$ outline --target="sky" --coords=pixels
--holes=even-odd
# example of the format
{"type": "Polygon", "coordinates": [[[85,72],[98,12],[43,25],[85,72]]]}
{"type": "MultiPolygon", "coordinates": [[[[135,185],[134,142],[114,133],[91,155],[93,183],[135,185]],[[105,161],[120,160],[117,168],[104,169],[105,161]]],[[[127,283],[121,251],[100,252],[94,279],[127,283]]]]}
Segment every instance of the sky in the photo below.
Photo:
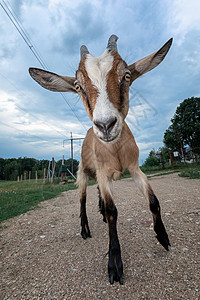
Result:
{"type": "MultiPolygon", "coordinates": [[[[130,64],[156,51],[168,40],[173,37],[172,47],[162,63],[156,68],[135,81],[130,90],[130,109],[126,120],[135,138],[140,150],[140,165],[144,162],[151,149],[157,149],[163,146],[163,136],[180,102],[189,97],[200,97],[200,0],[194,0],[148,0],[110,0],[106,1],[94,0],[8,0],[0,0],[0,7],[0,157],[4,158],[33,157],[37,159],[50,159],[60,160],[64,154],[66,159],[70,158],[70,136],[83,138],[92,124],[79,97],[69,93],[60,94],[46,90],[33,81],[28,72],[29,67],[43,68],[33,52],[37,51],[38,56],[47,70],[63,75],[74,76],[80,59],[80,45],[85,44],[92,55],[99,56],[104,52],[109,36],[114,33],[119,37],[118,44],[118,52],[125,61],[130,64]],[[24,36],[22,37],[5,12],[8,8],[23,32],[24,36]]],[[[74,158],[80,160],[82,140],[76,140],[74,144],[74,158]]]]}

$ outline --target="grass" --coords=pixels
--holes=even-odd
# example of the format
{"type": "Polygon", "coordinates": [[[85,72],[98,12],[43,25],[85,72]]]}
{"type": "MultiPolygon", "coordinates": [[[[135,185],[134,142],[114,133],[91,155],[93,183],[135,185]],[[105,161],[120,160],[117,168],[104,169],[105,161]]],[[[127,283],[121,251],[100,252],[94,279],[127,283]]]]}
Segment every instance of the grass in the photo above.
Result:
{"type": "Polygon", "coordinates": [[[163,169],[162,170],[161,165],[157,166],[142,166],[141,169],[146,175],[149,175],[153,173],[159,173],[168,171],[181,168],[182,167],[184,167],[184,164],[179,163],[178,165],[178,163],[174,163],[174,169],[172,169],[171,164],[167,163],[165,163],[165,169],[163,169]]]}
{"type": "Polygon", "coordinates": [[[53,198],[59,195],[61,192],[77,188],[73,183],[64,185],[54,184],[48,184],[50,183],[43,184],[43,181],[38,180],[38,184],[34,181],[28,182],[29,181],[24,182],[8,181],[0,181],[0,222],[4,220],[8,219],[26,212],[30,210],[35,209],[40,202],[49,199],[53,198]]]}
{"type": "Polygon", "coordinates": [[[191,179],[200,179],[200,167],[196,167],[198,168],[188,168],[181,171],[179,175],[181,177],[189,177],[191,179]]]}

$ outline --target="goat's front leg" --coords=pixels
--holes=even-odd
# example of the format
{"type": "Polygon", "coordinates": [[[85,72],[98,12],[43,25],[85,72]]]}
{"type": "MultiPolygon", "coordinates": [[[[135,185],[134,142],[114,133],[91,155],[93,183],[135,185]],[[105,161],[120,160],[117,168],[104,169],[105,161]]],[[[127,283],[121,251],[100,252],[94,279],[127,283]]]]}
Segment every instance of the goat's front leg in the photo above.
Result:
{"type": "Polygon", "coordinates": [[[140,189],[144,195],[149,201],[149,204],[151,212],[153,216],[154,228],[155,233],[157,234],[156,237],[162,246],[168,251],[170,249],[167,247],[171,246],[169,240],[166,230],[161,217],[161,210],[159,202],[152,189],[149,183],[145,174],[138,168],[139,169],[132,171],[134,170],[129,169],[131,174],[133,178],[137,185],[138,184],[140,189]]]}
{"type": "Polygon", "coordinates": [[[104,181],[100,180],[99,185],[100,191],[104,201],[105,212],[105,216],[108,224],[109,232],[109,255],[108,268],[109,280],[112,285],[115,281],[119,281],[121,285],[122,283],[123,285],[123,278],[122,280],[123,270],[123,265],[121,257],[121,252],[117,231],[117,218],[118,214],[117,209],[113,201],[110,187],[111,183],[109,179],[104,177],[104,181]]]}
{"type": "Polygon", "coordinates": [[[81,234],[84,240],[85,239],[88,237],[91,237],[90,231],[88,223],[88,220],[86,212],[86,192],[88,181],[88,177],[85,173],[83,169],[82,161],[80,161],[77,179],[77,185],[79,186],[80,196],[80,209],[81,227],[81,234]]]}

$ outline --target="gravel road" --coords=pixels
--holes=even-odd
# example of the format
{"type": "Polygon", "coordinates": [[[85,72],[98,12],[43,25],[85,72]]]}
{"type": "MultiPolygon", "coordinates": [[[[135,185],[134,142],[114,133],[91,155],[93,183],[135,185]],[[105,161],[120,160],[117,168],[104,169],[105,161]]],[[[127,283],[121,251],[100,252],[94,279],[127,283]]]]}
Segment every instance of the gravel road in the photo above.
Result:
{"type": "Polygon", "coordinates": [[[172,247],[168,253],[157,241],[153,229],[152,219],[148,208],[148,204],[142,196],[131,179],[124,179],[114,183],[115,202],[118,209],[118,231],[124,266],[124,285],[120,286],[116,281],[111,287],[108,280],[107,271],[108,232],[107,227],[98,211],[98,202],[96,185],[88,187],[88,193],[87,210],[92,239],[83,240],[80,234],[79,199],[77,190],[65,192],[59,197],[41,203],[38,209],[14,218],[1,224],[1,274],[0,299],[85,299],[174,299],[195,300],[200,299],[199,279],[200,275],[198,247],[200,246],[199,234],[200,196],[200,180],[194,179],[181,178],[176,174],[168,175],[150,178],[150,183],[161,204],[163,220],[169,236],[172,247]]]}

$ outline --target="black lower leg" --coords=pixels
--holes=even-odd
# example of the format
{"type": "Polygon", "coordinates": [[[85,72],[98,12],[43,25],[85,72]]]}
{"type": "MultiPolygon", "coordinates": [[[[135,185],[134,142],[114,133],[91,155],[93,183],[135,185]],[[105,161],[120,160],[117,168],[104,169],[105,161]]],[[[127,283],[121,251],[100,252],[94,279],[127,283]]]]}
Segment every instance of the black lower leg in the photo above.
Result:
{"type": "Polygon", "coordinates": [[[81,198],[81,208],[80,212],[81,224],[81,234],[84,240],[85,239],[88,237],[91,237],[90,231],[89,227],[88,222],[86,211],[86,194],[84,193],[81,198]]]}
{"type": "Polygon", "coordinates": [[[169,240],[168,236],[161,218],[161,212],[159,202],[157,198],[154,194],[152,190],[151,192],[150,190],[149,195],[150,209],[153,215],[154,227],[154,231],[155,231],[157,235],[156,237],[162,246],[168,251],[168,246],[171,246],[169,240]]]}
{"type": "Polygon", "coordinates": [[[123,278],[122,280],[123,270],[123,265],[121,257],[121,253],[120,246],[117,233],[117,225],[116,227],[117,221],[117,210],[113,202],[110,202],[110,203],[106,205],[106,217],[108,222],[109,228],[109,253],[108,270],[110,283],[113,285],[114,281],[119,281],[121,285],[122,283],[123,285],[123,278]]]}
{"type": "Polygon", "coordinates": [[[101,193],[98,185],[97,190],[98,188],[99,200],[99,210],[100,212],[103,216],[103,220],[106,224],[107,222],[105,214],[105,210],[104,201],[102,197],[101,198],[101,193]]]}

